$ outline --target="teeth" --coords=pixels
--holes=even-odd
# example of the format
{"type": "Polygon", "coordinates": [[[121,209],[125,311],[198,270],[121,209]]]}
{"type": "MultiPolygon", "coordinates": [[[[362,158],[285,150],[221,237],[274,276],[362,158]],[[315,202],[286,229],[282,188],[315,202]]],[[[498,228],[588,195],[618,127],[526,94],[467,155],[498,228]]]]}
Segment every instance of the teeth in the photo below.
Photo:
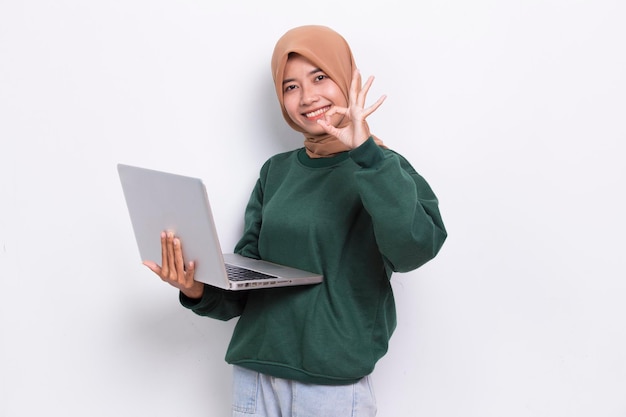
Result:
{"type": "Polygon", "coordinates": [[[315,117],[320,115],[327,111],[328,109],[326,106],[325,108],[319,109],[313,112],[307,113],[306,112],[305,116],[310,118],[312,117],[315,117]]]}

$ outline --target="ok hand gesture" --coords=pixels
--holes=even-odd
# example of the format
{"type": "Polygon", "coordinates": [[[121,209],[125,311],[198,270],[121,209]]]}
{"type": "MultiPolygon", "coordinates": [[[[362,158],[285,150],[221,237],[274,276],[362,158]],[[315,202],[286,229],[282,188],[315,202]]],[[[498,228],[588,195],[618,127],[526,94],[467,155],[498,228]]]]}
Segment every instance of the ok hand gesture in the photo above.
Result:
{"type": "Polygon", "coordinates": [[[374,104],[365,109],[365,103],[368,92],[374,80],[374,76],[370,76],[364,85],[361,85],[361,76],[359,70],[355,69],[352,79],[349,94],[348,107],[344,107],[334,106],[325,114],[325,118],[318,121],[326,132],[336,137],[345,144],[352,149],[356,148],[366,141],[370,137],[370,132],[366,120],[368,116],[378,109],[385,99],[385,95],[381,96],[374,104]],[[337,128],[330,123],[331,117],[335,114],[342,114],[349,122],[345,127],[337,128]]]}

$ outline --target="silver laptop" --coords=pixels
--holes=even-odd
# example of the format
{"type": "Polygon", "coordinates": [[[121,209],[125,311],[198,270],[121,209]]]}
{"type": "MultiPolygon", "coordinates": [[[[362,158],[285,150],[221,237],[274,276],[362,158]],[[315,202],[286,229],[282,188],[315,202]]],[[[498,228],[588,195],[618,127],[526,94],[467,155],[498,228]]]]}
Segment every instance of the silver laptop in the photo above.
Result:
{"type": "Polygon", "coordinates": [[[185,262],[196,261],[195,280],[217,287],[230,290],[242,290],[284,286],[302,285],[319,283],[324,279],[321,275],[282,265],[249,258],[233,253],[224,254],[221,249],[205,186],[201,179],[122,164],[118,164],[117,167],[141,259],[161,263],[161,254],[160,235],[162,231],[171,230],[181,239],[185,262]]]}

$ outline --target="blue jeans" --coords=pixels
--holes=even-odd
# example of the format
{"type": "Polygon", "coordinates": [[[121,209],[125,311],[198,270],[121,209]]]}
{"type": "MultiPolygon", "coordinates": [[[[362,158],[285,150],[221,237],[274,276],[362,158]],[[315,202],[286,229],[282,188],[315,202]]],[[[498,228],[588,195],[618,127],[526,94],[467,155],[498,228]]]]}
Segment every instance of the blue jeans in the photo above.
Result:
{"type": "Polygon", "coordinates": [[[299,382],[272,377],[234,365],[233,370],[233,417],[374,417],[376,413],[376,403],[370,377],[366,376],[355,384],[334,386],[306,384],[299,382]]]}

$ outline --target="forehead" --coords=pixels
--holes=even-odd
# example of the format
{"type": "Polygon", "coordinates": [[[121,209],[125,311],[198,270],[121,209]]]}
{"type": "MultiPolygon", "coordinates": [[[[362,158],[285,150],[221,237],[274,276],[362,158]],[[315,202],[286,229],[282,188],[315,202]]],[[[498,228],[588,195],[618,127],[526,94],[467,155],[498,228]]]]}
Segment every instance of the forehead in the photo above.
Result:
{"type": "Polygon", "coordinates": [[[320,70],[318,66],[309,59],[301,55],[297,54],[290,54],[285,65],[284,71],[284,75],[286,78],[289,73],[299,71],[309,71],[320,70]]]}

